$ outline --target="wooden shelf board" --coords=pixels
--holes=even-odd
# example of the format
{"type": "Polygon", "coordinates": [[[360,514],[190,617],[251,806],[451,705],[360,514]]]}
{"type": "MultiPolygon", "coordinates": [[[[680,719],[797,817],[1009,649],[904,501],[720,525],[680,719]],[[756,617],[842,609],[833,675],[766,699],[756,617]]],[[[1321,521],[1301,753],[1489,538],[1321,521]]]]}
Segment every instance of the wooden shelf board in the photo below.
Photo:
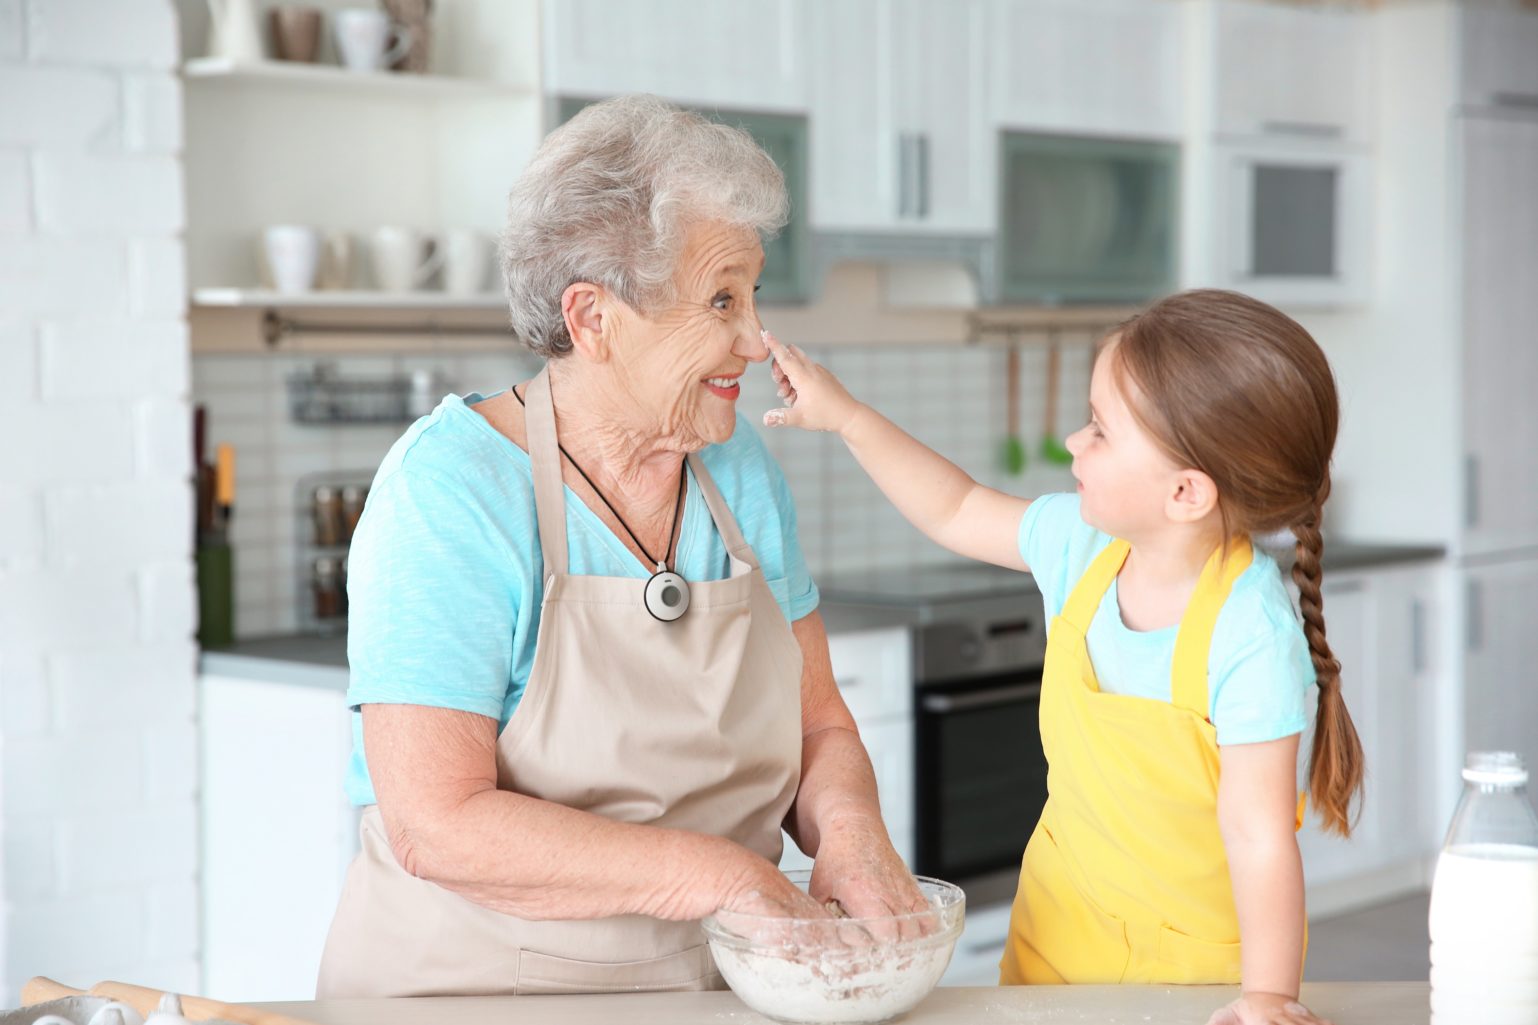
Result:
{"type": "Polygon", "coordinates": [[[314,309],[410,309],[501,310],[506,304],[500,293],[488,293],[472,296],[456,296],[434,291],[395,293],[372,291],[317,291],[292,294],[263,289],[211,287],[195,289],[191,298],[195,307],[314,309]]]}
{"type": "Polygon", "coordinates": [[[183,65],[183,75],[188,81],[313,90],[332,90],[340,93],[426,99],[454,96],[513,97],[534,95],[532,89],[507,83],[449,76],[391,72],[356,72],[334,65],[270,60],[250,63],[236,63],[224,58],[209,57],[190,60],[183,65]]]}

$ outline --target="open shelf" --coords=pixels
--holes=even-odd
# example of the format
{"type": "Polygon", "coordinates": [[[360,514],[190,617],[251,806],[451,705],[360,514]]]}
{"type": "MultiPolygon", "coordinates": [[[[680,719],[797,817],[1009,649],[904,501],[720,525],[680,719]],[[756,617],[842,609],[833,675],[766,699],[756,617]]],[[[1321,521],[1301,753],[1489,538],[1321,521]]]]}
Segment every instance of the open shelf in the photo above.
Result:
{"type": "Polygon", "coordinates": [[[357,72],[335,65],[271,60],[245,63],[210,57],[189,60],[182,67],[186,80],[220,84],[299,89],[307,91],[329,90],[344,94],[387,96],[404,99],[417,98],[427,100],[448,97],[487,97],[532,95],[533,90],[508,83],[479,79],[397,72],[357,72]]]}
{"type": "Polygon", "coordinates": [[[315,291],[304,293],[284,293],[266,289],[212,287],[195,289],[192,296],[193,305],[201,307],[239,308],[338,309],[439,309],[498,310],[506,304],[500,293],[487,293],[470,296],[457,296],[435,291],[403,292],[398,293],[360,290],[315,291]]]}

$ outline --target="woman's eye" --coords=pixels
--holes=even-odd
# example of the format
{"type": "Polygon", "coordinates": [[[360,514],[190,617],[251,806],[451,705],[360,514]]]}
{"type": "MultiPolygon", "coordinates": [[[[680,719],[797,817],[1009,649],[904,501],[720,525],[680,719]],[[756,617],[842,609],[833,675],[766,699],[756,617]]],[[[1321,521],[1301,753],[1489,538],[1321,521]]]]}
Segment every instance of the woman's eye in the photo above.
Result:
{"type": "Polygon", "coordinates": [[[755,283],[752,291],[756,294],[761,290],[762,286],[761,284],[755,283]]]}
{"type": "Polygon", "coordinates": [[[732,295],[728,292],[724,292],[717,295],[712,302],[713,306],[719,310],[725,310],[729,308],[732,300],[732,295]]]}

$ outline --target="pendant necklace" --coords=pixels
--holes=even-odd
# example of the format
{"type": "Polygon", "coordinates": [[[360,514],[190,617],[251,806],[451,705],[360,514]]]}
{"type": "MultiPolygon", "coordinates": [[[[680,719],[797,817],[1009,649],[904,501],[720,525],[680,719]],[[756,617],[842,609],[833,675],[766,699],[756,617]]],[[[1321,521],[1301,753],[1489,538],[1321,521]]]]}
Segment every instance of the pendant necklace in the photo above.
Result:
{"type": "MultiPolygon", "coordinates": [[[[681,575],[668,569],[667,562],[672,558],[675,533],[685,493],[686,475],[686,463],[680,466],[679,488],[672,521],[668,533],[668,547],[663,560],[655,559],[596,485],[564,447],[557,442],[558,449],[614,516],[649,563],[656,565],[656,570],[646,583],[643,592],[643,602],[646,609],[653,617],[663,622],[672,622],[682,617],[689,607],[689,585],[681,575]]],[[[510,389],[521,405],[527,407],[523,397],[514,389],[510,389]]]]}

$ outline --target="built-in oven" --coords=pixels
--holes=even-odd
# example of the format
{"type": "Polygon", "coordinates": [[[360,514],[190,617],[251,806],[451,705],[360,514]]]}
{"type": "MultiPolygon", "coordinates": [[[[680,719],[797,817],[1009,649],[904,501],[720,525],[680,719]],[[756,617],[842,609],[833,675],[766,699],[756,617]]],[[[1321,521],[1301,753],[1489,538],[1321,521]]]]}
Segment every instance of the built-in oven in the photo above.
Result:
{"type": "Polygon", "coordinates": [[[962,880],[1016,868],[1046,800],[1047,767],[1038,726],[1045,630],[1039,615],[1019,615],[1017,606],[1008,618],[930,624],[915,631],[915,716],[916,872],[944,879],[962,880]]]}

